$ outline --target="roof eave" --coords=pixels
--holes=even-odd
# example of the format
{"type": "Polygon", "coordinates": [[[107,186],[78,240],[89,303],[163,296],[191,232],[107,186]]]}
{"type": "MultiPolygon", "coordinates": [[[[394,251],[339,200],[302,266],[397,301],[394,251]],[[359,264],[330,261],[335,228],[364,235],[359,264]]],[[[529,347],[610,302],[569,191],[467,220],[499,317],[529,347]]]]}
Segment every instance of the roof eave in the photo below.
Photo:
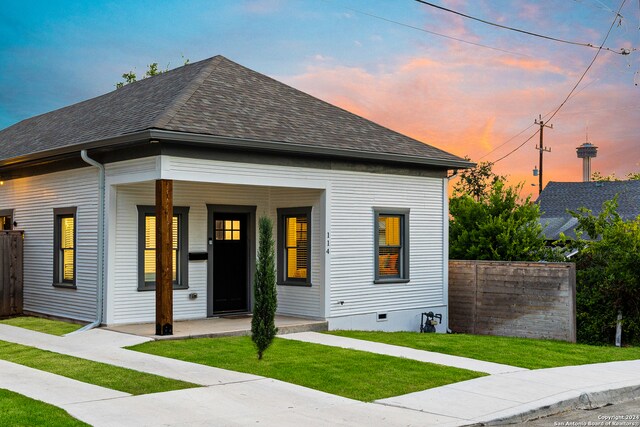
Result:
{"type": "Polygon", "coordinates": [[[150,132],[153,139],[207,145],[223,148],[244,148],[259,151],[269,151],[283,153],[316,155],[321,156],[345,158],[368,161],[378,161],[429,166],[451,169],[461,169],[473,167],[475,163],[464,160],[459,160],[411,156],[398,154],[331,148],[275,141],[225,137],[212,135],[152,129],[150,132]]]}
{"type": "Polygon", "coordinates": [[[108,148],[114,146],[120,146],[148,140],[151,138],[149,129],[115,137],[104,139],[48,150],[32,153],[26,155],[0,160],[0,168],[8,166],[17,165],[23,163],[39,161],[79,152],[84,149],[108,148]]]}
{"type": "Polygon", "coordinates": [[[409,156],[399,154],[340,149],[273,141],[225,137],[213,135],[172,131],[157,129],[149,129],[116,137],[87,142],[80,144],[43,151],[4,160],[0,160],[0,168],[22,163],[38,161],[62,156],[78,152],[84,149],[100,149],[137,143],[151,140],[189,143],[193,144],[213,146],[221,148],[243,148],[258,151],[266,151],[293,154],[303,154],[330,157],[345,158],[366,161],[378,161],[425,166],[450,169],[466,169],[476,165],[472,162],[462,160],[409,156]]]}

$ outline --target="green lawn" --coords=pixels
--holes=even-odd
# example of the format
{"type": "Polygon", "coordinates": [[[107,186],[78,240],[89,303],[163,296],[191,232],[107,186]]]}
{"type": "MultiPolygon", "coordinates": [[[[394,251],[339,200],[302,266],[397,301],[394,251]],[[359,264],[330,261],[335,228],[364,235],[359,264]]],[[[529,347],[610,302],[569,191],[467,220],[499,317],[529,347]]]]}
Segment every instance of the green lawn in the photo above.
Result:
{"type": "Polygon", "coordinates": [[[130,347],[134,350],[226,369],[269,377],[357,400],[368,401],[399,395],[483,376],[481,373],[387,356],[276,338],[273,344],[265,353],[262,361],[257,360],[256,352],[250,337],[207,338],[150,342],[130,347]]]}
{"type": "Polygon", "coordinates": [[[357,331],[330,331],[329,334],[407,347],[459,356],[531,369],[535,369],[616,361],[640,359],[640,348],[636,347],[620,348],[574,344],[560,341],[461,334],[429,334],[413,332],[379,332],[357,331]]]}
{"type": "Polygon", "coordinates": [[[88,383],[136,395],[197,387],[198,385],[133,370],[56,353],[18,344],[0,341],[0,359],[56,374],[88,383]]]}
{"type": "Polygon", "coordinates": [[[66,334],[80,329],[82,325],[68,322],[27,316],[21,316],[2,320],[0,320],[0,323],[23,328],[54,335],[62,336],[66,334]]]}
{"type": "Polygon", "coordinates": [[[70,416],[66,411],[51,405],[4,389],[0,389],[0,425],[7,427],[22,426],[88,426],[88,425],[70,416]]]}

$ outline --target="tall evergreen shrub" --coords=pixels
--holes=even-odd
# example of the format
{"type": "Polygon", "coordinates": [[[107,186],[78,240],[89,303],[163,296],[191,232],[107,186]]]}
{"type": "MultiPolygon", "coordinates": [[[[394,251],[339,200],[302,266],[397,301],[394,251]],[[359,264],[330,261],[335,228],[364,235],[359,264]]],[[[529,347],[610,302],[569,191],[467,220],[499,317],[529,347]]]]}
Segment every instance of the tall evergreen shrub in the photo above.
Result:
{"type": "Polygon", "coordinates": [[[254,303],[252,323],[252,340],[256,346],[258,359],[262,359],[263,354],[272,342],[277,332],[275,325],[275,315],[277,307],[276,275],[273,231],[273,223],[269,217],[261,217],[259,221],[259,245],[257,265],[254,281],[254,303]]]}

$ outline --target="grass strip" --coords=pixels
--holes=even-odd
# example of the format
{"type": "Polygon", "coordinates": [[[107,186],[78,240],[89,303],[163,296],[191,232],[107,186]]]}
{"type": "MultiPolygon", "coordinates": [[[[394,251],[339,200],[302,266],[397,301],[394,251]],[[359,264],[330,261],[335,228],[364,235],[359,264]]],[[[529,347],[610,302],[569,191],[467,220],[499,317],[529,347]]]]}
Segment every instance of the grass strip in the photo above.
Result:
{"type": "Polygon", "coordinates": [[[478,335],[456,334],[428,334],[413,332],[380,332],[358,331],[332,331],[328,334],[370,341],[459,356],[531,369],[535,369],[608,362],[640,359],[640,347],[627,347],[621,348],[606,346],[595,346],[571,343],[560,341],[478,335]]]}
{"type": "Polygon", "coordinates": [[[0,320],[0,323],[44,333],[61,336],[80,329],[83,325],[63,321],[27,316],[21,316],[2,320],[0,320]]]}
{"type": "Polygon", "coordinates": [[[148,342],[129,348],[133,350],[226,369],[268,377],[361,401],[370,401],[413,392],[479,377],[485,374],[472,371],[364,352],[276,338],[270,348],[265,352],[263,360],[257,360],[255,348],[249,336],[240,337],[206,338],[148,342]]]}
{"type": "Polygon", "coordinates": [[[72,427],[89,426],[70,415],[64,410],[54,406],[4,389],[0,389],[0,425],[8,427],[21,426],[57,426],[64,427],[68,426],[72,427]]]}
{"type": "Polygon", "coordinates": [[[198,385],[103,363],[88,360],[4,341],[0,341],[0,359],[8,361],[95,385],[136,395],[199,387],[198,385]]]}

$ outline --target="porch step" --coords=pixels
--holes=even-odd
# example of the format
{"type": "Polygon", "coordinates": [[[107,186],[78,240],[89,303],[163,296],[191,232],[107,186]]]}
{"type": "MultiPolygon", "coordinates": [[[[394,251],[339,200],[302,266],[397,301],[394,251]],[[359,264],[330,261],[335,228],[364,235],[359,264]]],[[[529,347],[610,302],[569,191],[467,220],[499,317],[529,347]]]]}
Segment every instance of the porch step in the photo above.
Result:
{"type": "Polygon", "coordinates": [[[328,321],[314,321],[312,322],[307,322],[296,325],[290,325],[282,326],[278,327],[278,335],[288,334],[302,332],[317,332],[328,331],[328,321]]]}
{"type": "MultiPolygon", "coordinates": [[[[246,336],[251,334],[251,315],[243,315],[193,320],[179,321],[174,322],[173,329],[174,334],[170,336],[155,336],[155,325],[150,323],[140,324],[116,325],[105,327],[106,329],[124,333],[147,337],[156,340],[171,340],[189,338],[207,338],[233,336],[246,336]]],[[[279,335],[300,332],[319,332],[328,330],[328,322],[324,320],[315,320],[290,316],[276,315],[275,321],[279,335]]]]}
{"type": "MultiPolygon", "coordinates": [[[[189,338],[211,338],[237,336],[250,336],[251,334],[250,325],[249,329],[243,328],[243,329],[219,331],[213,332],[195,332],[188,335],[158,336],[153,335],[153,339],[158,340],[173,340],[189,338]]],[[[277,326],[278,330],[277,335],[281,335],[302,332],[320,332],[328,330],[328,321],[306,321],[298,324],[289,324],[277,326]]]]}

